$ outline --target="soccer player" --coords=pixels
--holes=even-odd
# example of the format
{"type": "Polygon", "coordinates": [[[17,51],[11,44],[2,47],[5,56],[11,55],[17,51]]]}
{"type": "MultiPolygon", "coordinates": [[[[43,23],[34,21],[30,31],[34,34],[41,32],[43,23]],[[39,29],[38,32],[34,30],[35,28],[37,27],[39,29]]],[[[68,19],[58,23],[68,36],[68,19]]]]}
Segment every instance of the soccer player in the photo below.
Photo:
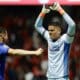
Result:
{"type": "Polygon", "coordinates": [[[5,66],[5,61],[7,54],[18,55],[40,55],[43,51],[43,49],[39,48],[39,49],[35,51],[31,51],[19,49],[13,49],[6,45],[5,42],[6,42],[8,38],[6,29],[5,29],[2,27],[0,27],[0,80],[4,80],[4,76],[5,66]]]}
{"type": "Polygon", "coordinates": [[[48,8],[47,9],[44,5],[35,23],[35,27],[38,32],[47,40],[48,44],[48,67],[47,76],[48,80],[69,80],[69,68],[68,64],[69,58],[69,54],[70,46],[73,41],[75,33],[75,23],[71,18],[60,5],[59,3],[55,2],[53,5],[48,8]],[[61,28],[61,24],[60,26],[61,22],[56,18],[57,19],[53,19],[53,20],[48,26],[48,30],[45,29],[42,24],[43,24],[43,20],[47,12],[48,14],[50,11],[51,10],[55,11],[54,10],[58,12],[62,15],[63,19],[65,20],[68,25],[68,28],[66,33],[61,35],[62,30],[61,28]]]}

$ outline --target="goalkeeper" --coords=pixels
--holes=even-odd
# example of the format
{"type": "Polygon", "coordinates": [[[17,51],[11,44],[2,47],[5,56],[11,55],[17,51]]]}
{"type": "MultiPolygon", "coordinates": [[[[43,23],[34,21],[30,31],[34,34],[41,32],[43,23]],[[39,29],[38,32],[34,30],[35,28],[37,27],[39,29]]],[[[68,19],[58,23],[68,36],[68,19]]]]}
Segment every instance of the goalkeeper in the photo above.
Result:
{"type": "Polygon", "coordinates": [[[57,3],[55,2],[52,7],[51,5],[48,10],[44,5],[35,23],[35,27],[38,32],[47,40],[48,44],[48,67],[47,74],[48,80],[69,80],[69,65],[68,67],[69,62],[68,64],[69,58],[69,53],[71,44],[73,41],[75,33],[75,23],[71,18],[59,4],[60,3],[57,3]],[[48,30],[45,29],[42,24],[43,24],[43,20],[46,14],[50,12],[50,10],[56,11],[60,13],[61,14],[63,18],[66,22],[68,24],[68,28],[66,33],[61,35],[62,30],[61,25],[61,23],[59,19],[58,18],[54,19],[53,20],[48,26],[48,30]]]}

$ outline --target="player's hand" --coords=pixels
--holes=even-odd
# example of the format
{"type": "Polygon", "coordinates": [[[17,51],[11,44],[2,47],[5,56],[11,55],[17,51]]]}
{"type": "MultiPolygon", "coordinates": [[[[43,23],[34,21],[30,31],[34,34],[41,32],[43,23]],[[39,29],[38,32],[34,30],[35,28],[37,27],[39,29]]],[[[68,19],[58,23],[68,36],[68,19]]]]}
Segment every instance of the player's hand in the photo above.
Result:
{"type": "Polygon", "coordinates": [[[36,50],[36,54],[37,56],[43,53],[43,49],[42,48],[38,48],[40,49],[36,50]]]}
{"type": "Polygon", "coordinates": [[[50,11],[50,9],[48,7],[47,9],[45,5],[43,5],[41,12],[46,14],[47,13],[51,12],[50,11]]]}
{"type": "Polygon", "coordinates": [[[57,10],[62,7],[60,5],[58,2],[54,2],[54,4],[48,8],[52,9],[50,10],[54,10],[59,11],[57,10]]]}

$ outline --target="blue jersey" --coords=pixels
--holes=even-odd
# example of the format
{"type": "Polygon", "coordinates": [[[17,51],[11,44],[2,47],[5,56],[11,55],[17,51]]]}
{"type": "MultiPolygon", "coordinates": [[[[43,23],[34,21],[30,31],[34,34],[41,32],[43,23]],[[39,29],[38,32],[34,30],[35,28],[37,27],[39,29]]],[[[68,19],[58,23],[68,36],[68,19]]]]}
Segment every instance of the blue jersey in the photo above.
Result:
{"type": "Polygon", "coordinates": [[[48,44],[48,64],[47,77],[50,78],[60,78],[66,76],[68,76],[68,70],[69,70],[68,66],[69,54],[70,46],[73,41],[74,37],[73,35],[75,34],[75,23],[74,22],[67,13],[66,13],[62,15],[64,19],[67,23],[68,24],[68,28],[67,33],[63,34],[58,40],[54,42],[50,37],[49,34],[50,33],[46,30],[45,29],[42,25],[43,21],[43,18],[39,16],[37,19],[36,24],[35,22],[35,27],[38,32],[42,35],[43,35],[43,37],[47,40],[48,44]]]}
{"type": "Polygon", "coordinates": [[[5,62],[8,51],[9,47],[6,45],[2,43],[0,43],[0,80],[4,80],[4,76],[5,66],[5,62]]]}

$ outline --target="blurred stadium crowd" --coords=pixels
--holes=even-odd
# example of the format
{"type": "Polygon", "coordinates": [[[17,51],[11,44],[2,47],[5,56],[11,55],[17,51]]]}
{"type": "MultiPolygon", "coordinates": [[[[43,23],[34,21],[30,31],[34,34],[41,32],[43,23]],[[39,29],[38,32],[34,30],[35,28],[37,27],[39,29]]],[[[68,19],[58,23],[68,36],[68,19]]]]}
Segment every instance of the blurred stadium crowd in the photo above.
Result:
{"type": "MultiPolygon", "coordinates": [[[[42,55],[38,56],[20,56],[14,55],[16,56],[10,55],[8,55],[6,61],[5,80],[46,80],[47,63],[48,58],[47,57],[47,44],[45,40],[38,34],[34,28],[34,23],[41,9],[41,6],[1,6],[0,9],[0,20],[1,26],[5,26],[8,31],[9,40],[7,44],[11,47],[16,48],[21,48],[27,50],[34,50],[40,47],[42,47],[44,49],[44,53],[42,55]]],[[[70,7],[64,7],[68,13],[70,13],[72,17],[73,17],[77,24],[77,26],[75,38],[71,48],[69,64],[70,68],[70,80],[80,80],[80,18],[79,20],[80,14],[78,13],[80,13],[78,9],[79,9],[79,5],[78,7],[74,7],[74,9],[71,5],[70,7]]],[[[47,21],[45,21],[45,24],[44,27],[47,23],[47,21]]]]}

